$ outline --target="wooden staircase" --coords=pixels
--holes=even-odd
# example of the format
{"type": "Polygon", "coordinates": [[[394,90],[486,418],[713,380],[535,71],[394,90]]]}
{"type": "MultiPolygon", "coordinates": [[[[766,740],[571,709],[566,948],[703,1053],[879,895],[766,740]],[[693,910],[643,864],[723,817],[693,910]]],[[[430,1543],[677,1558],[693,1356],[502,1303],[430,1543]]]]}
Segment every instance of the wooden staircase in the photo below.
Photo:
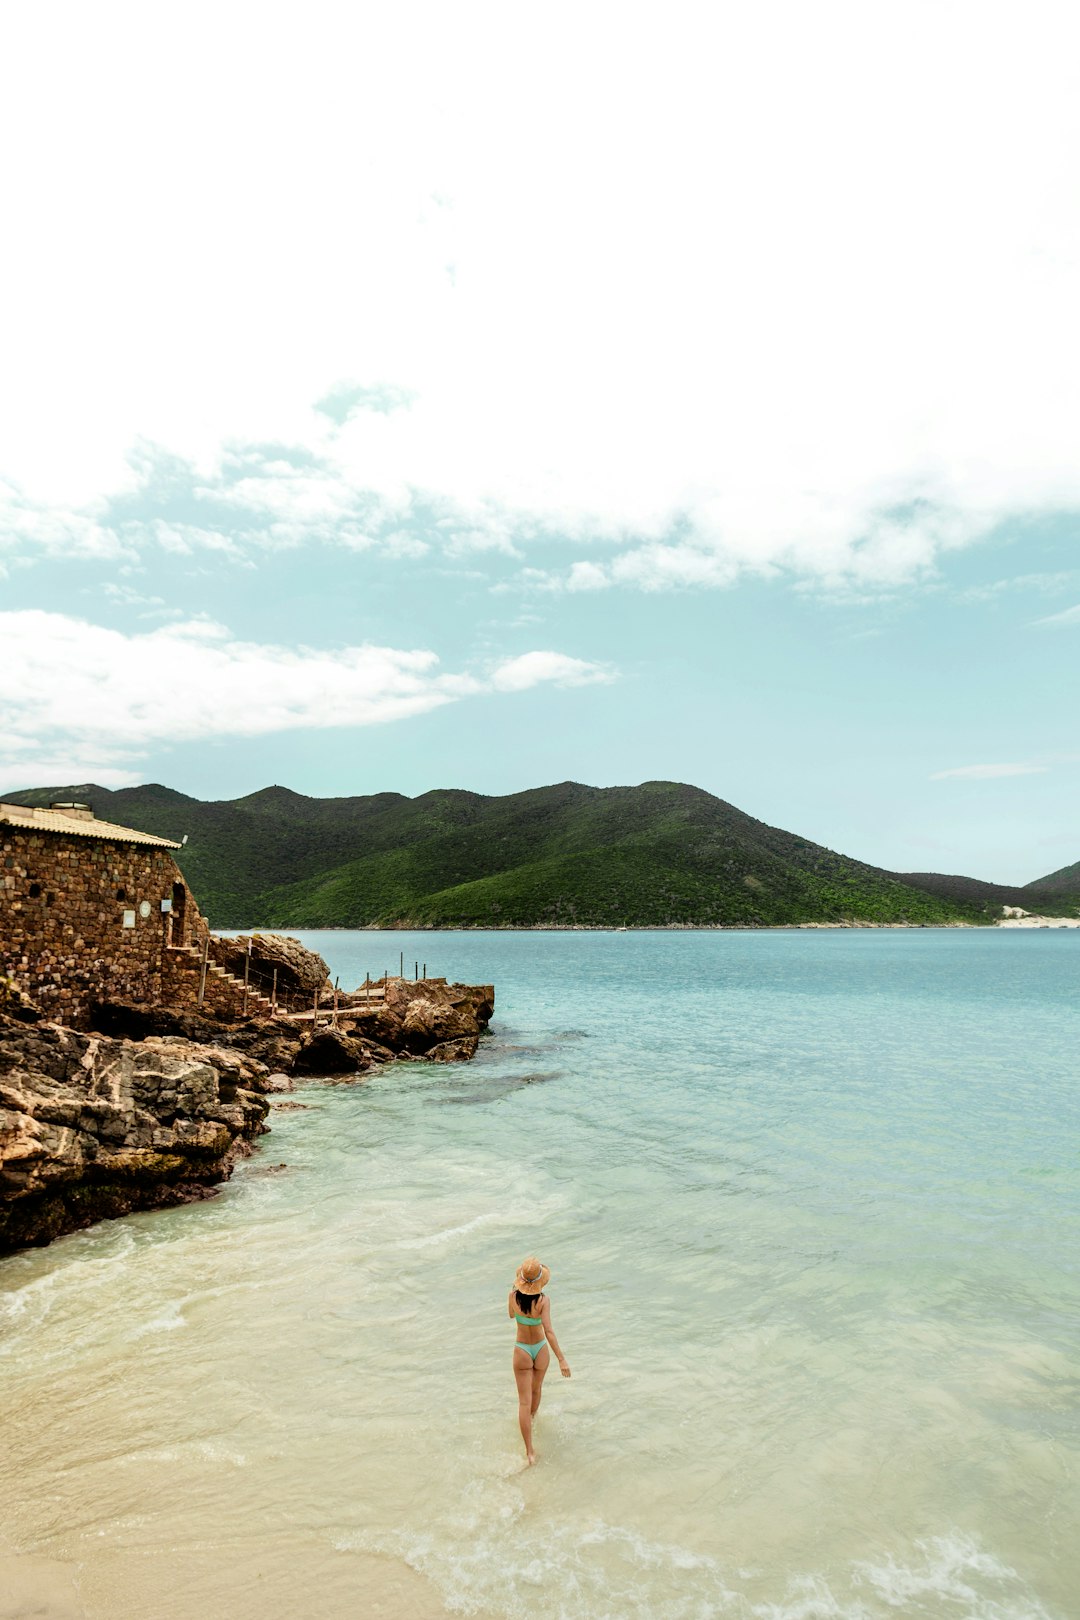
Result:
{"type": "MultiPolygon", "coordinates": [[[[235,990],[236,1010],[242,1012],[244,1005],[245,988],[243,979],[232,974],[208,958],[205,964],[208,984],[211,979],[227,984],[235,990]]],[[[171,945],[166,948],[167,957],[186,959],[185,968],[189,965],[196,973],[202,973],[203,957],[201,949],[191,945],[171,945]]],[[[246,994],[246,1007],[249,1015],[259,1013],[270,1017],[275,1010],[271,999],[248,984],[246,994]]]]}

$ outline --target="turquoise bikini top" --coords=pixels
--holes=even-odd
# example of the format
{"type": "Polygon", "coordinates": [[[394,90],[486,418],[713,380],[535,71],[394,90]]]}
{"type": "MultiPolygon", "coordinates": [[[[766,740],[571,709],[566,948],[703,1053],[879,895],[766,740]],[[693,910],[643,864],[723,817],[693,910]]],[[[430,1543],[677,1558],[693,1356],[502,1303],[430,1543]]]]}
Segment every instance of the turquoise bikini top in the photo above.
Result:
{"type": "Polygon", "coordinates": [[[516,1322],[522,1325],[538,1326],[542,1324],[542,1318],[536,1318],[528,1317],[515,1313],[515,1318],[516,1322]]]}

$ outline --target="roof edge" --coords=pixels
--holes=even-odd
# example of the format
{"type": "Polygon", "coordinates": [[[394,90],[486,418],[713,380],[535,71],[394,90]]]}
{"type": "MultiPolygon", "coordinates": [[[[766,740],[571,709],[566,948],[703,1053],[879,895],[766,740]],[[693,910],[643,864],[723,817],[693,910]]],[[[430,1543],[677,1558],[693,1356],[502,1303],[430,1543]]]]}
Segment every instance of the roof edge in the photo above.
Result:
{"type": "Polygon", "coordinates": [[[0,826],[24,833],[46,833],[92,840],[128,843],[169,850],[178,850],[183,847],[182,843],[160,836],[93,818],[74,817],[63,812],[36,807],[29,807],[8,803],[0,803],[0,826]]]}

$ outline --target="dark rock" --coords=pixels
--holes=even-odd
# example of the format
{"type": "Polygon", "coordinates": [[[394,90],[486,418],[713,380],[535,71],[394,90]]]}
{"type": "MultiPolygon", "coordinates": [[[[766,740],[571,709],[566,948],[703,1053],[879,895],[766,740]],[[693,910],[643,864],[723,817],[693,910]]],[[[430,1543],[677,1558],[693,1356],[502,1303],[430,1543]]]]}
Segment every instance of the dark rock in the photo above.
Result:
{"type": "Polygon", "coordinates": [[[355,1034],[372,1064],[383,1064],[396,1062],[400,1055],[392,1049],[370,1038],[366,1031],[350,1029],[348,1033],[355,1034]]]}
{"type": "Polygon", "coordinates": [[[314,1033],[304,1042],[296,1056],[293,1067],[295,1073],[310,1076],[328,1076],[363,1072],[371,1066],[371,1061],[364,1043],[337,1029],[326,1029],[314,1033]]]}
{"type": "Polygon", "coordinates": [[[92,1028],[103,1034],[141,1040],[157,1036],[178,1038],[221,1049],[226,1048],[244,1052],[270,1070],[289,1071],[303,1038],[299,1029],[283,1017],[272,1019],[250,1019],[240,1023],[224,1022],[206,1015],[145,1003],[108,1001],[95,1003],[92,1012],[92,1028]]]}
{"type": "Polygon", "coordinates": [[[279,1018],[274,1021],[252,1022],[218,1036],[219,1044],[243,1051],[264,1064],[269,1070],[286,1073],[290,1071],[303,1039],[301,1030],[279,1018]]]}
{"type": "Polygon", "coordinates": [[[27,993],[20,988],[14,979],[0,974],[0,1012],[20,1022],[35,1023],[42,1019],[42,1012],[27,993]]]}
{"type": "Polygon", "coordinates": [[[429,1048],[424,1055],[429,1061],[440,1062],[452,1062],[467,1061],[475,1055],[478,1044],[478,1036],[461,1036],[455,1039],[439,1043],[429,1048]]]}
{"type": "Polygon", "coordinates": [[[153,1004],[110,1000],[94,1002],[91,1007],[91,1026],[94,1031],[104,1035],[140,1041],[149,1036],[173,1036],[199,1042],[216,1044],[226,1027],[220,1020],[198,1013],[153,1004]]]}

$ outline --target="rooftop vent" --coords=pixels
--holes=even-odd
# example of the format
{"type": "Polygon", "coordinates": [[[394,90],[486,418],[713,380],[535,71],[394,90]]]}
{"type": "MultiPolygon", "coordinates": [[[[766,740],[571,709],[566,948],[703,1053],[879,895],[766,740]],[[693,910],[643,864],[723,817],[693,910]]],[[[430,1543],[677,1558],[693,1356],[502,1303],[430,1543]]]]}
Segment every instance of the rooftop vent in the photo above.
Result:
{"type": "Polygon", "coordinates": [[[54,802],[49,805],[50,810],[81,820],[94,820],[93,810],[86,804],[71,802],[54,802]]]}

